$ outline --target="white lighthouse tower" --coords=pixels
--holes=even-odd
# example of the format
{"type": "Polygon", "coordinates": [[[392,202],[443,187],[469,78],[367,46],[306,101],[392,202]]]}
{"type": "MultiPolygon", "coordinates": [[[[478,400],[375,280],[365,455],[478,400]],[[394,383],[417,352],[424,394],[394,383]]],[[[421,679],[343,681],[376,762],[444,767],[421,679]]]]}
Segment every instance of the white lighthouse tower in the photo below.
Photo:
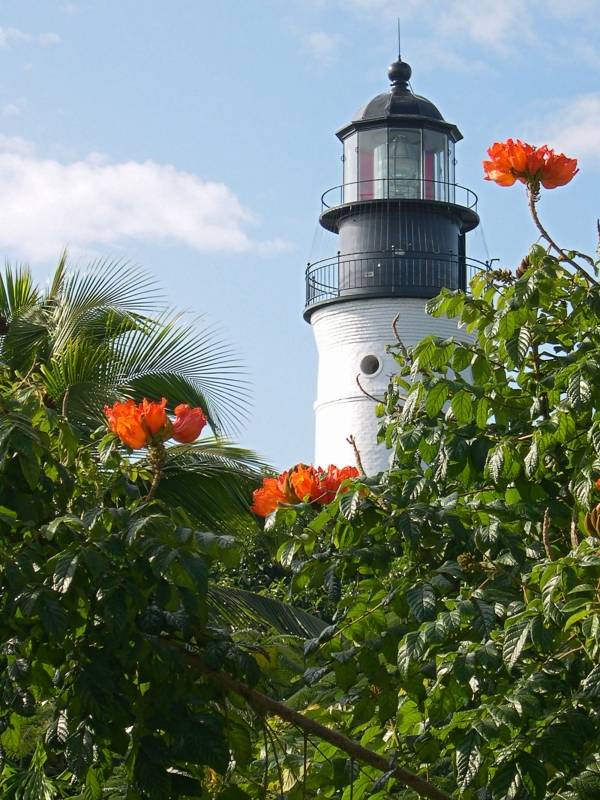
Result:
{"type": "Polygon", "coordinates": [[[429,317],[425,312],[426,300],[437,295],[442,288],[465,288],[467,281],[465,234],[479,224],[474,193],[455,184],[454,144],[463,137],[456,126],[446,121],[430,101],[413,93],[408,85],[411,67],[400,59],[389,66],[390,90],[367,103],[337,135],[343,145],[343,184],[323,194],[320,226],[339,235],[337,255],[308,265],[306,276],[307,295],[304,316],[313,328],[319,356],[316,414],[316,464],[325,468],[330,462],[339,466],[355,463],[353,448],[348,440],[353,436],[367,474],[375,474],[388,466],[389,451],[377,442],[377,423],[373,399],[382,397],[396,364],[385,348],[393,340],[392,321],[399,312],[398,332],[405,344],[414,344],[432,333],[446,338],[457,334],[456,320],[429,317]]]}

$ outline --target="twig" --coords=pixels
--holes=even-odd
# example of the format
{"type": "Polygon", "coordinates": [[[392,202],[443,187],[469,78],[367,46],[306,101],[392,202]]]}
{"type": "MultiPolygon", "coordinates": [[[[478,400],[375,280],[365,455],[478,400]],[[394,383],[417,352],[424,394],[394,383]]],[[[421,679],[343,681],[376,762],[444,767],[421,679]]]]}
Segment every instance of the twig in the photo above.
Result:
{"type": "Polygon", "coordinates": [[[542,526],[542,539],[547,556],[549,560],[553,561],[554,559],[550,543],[549,533],[551,522],[550,514],[549,513],[549,509],[546,507],[544,514],[542,526]]]}
{"type": "Polygon", "coordinates": [[[366,475],[366,472],[362,463],[361,457],[354,437],[355,436],[351,435],[345,440],[353,447],[356,464],[359,470],[362,475],[366,475]]]}
{"type": "MultiPolygon", "coordinates": [[[[360,744],[275,700],[255,690],[251,689],[244,683],[223,672],[211,670],[200,657],[172,643],[180,651],[183,658],[190,667],[197,670],[222,686],[245,698],[249,704],[264,709],[308,734],[312,734],[345,752],[352,758],[365,763],[383,772],[389,772],[389,761],[384,756],[367,749],[360,744]]],[[[431,800],[452,800],[450,796],[416,774],[401,767],[394,767],[393,777],[416,792],[422,797],[431,800]]]]}
{"type": "Polygon", "coordinates": [[[600,285],[587,271],[571,258],[567,256],[565,252],[557,245],[544,228],[539,219],[535,205],[538,198],[537,194],[528,190],[529,202],[529,208],[535,224],[542,235],[564,260],[571,264],[578,271],[591,283],[598,287],[600,285]]]}
{"type": "Polygon", "coordinates": [[[576,510],[574,510],[572,516],[570,532],[571,544],[572,548],[575,549],[579,546],[580,542],[579,538],[578,521],[578,515],[576,510]]]}
{"type": "Polygon", "coordinates": [[[359,374],[357,374],[356,377],[356,382],[359,388],[363,394],[372,400],[378,403],[382,403],[384,401],[381,399],[379,399],[367,392],[361,384],[359,374]]]}
{"type": "Polygon", "coordinates": [[[37,355],[32,364],[20,382],[14,387],[10,390],[9,395],[17,391],[23,387],[31,376],[34,371],[37,364],[37,355]]]}
{"type": "Polygon", "coordinates": [[[149,456],[148,460],[153,473],[153,478],[151,486],[147,496],[145,497],[146,502],[151,501],[154,497],[160,481],[166,457],[166,452],[163,444],[152,446],[149,450],[149,456]]]}
{"type": "Polygon", "coordinates": [[[397,328],[397,324],[400,318],[400,311],[394,318],[392,322],[392,329],[399,346],[402,354],[405,359],[408,359],[408,352],[403,342],[398,333],[397,328]]]}

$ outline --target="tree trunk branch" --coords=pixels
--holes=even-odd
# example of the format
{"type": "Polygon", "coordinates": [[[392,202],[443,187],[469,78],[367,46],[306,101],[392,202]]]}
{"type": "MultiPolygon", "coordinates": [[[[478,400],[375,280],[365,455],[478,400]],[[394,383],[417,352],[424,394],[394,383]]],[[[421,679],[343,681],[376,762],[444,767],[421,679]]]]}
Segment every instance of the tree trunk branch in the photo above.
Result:
{"type": "Polygon", "coordinates": [[[401,767],[392,767],[384,756],[371,751],[336,731],[327,727],[256,690],[250,689],[247,685],[223,672],[218,672],[209,668],[201,658],[186,650],[180,649],[181,654],[188,666],[199,671],[225,688],[233,691],[245,698],[250,705],[264,709],[274,715],[296,727],[306,734],[313,735],[345,752],[352,758],[363,762],[384,772],[393,771],[391,776],[423,797],[429,800],[452,800],[450,796],[419,776],[401,767]]]}

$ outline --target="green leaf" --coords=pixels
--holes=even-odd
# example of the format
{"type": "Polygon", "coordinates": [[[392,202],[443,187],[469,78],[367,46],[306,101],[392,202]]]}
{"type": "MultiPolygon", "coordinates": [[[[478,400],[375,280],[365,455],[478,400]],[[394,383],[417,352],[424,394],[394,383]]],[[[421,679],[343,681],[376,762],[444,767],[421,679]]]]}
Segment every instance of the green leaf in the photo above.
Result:
{"type": "Polygon", "coordinates": [[[535,473],[539,464],[539,448],[537,442],[533,442],[524,460],[524,466],[526,477],[531,478],[535,473]]]}
{"type": "Polygon", "coordinates": [[[398,664],[401,675],[404,679],[408,679],[410,670],[413,665],[418,664],[426,649],[426,642],[420,631],[414,631],[407,634],[403,643],[398,652],[398,664]]]}
{"type": "Polygon", "coordinates": [[[515,331],[515,332],[506,342],[506,349],[510,359],[517,367],[521,367],[525,361],[528,350],[531,344],[531,332],[527,326],[523,326],[515,331]]]}
{"type": "Polygon", "coordinates": [[[57,560],[53,577],[53,586],[56,591],[63,594],[67,592],[73,580],[77,568],[79,557],[77,553],[66,553],[57,560]]]}
{"type": "Polygon", "coordinates": [[[591,390],[588,382],[581,371],[576,371],[571,377],[567,389],[567,399],[573,408],[579,408],[587,404],[591,399],[591,390]]]}
{"type": "Polygon", "coordinates": [[[489,638],[491,631],[495,628],[497,623],[495,613],[493,607],[484,601],[474,597],[471,602],[474,608],[474,616],[473,625],[475,630],[484,641],[489,638]]]}
{"type": "Polygon", "coordinates": [[[445,381],[441,381],[431,388],[427,395],[425,403],[425,409],[428,416],[433,418],[436,417],[443,407],[449,394],[449,386],[445,381]]]}
{"type": "Polygon", "coordinates": [[[523,617],[508,625],[505,629],[505,635],[503,649],[503,658],[509,670],[515,665],[525,646],[529,635],[532,620],[528,617],[523,617]]]}
{"type": "Polygon", "coordinates": [[[465,390],[461,390],[451,398],[451,409],[459,424],[465,424],[471,421],[473,416],[473,403],[471,394],[465,390]]]}
{"type": "Polygon", "coordinates": [[[600,796],[600,764],[596,763],[592,763],[576,777],[571,780],[572,785],[576,790],[581,800],[597,800],[600,796]]]}
{"type": "Polygon", "coordinates": [[[501,444],[493,448],[488,455],[487,464],[487,468],[492,479],[496,482],[499,480],[504,466],[505,458],[505,453],[503,445],[501,444]]]}
{"type": "Polygon", "coordinates": [[[581,690],[584,696],[590,699],[600,696],[600,665],[596,665],[584,679],[581,684],[581,690]]]}
{"type": "Polygon", "coordinates": [[[430,583],[426,582],[408,590],[406,594],[408,603],[410,608],[417,620],[421,623],[435,618],[437,600],[435,591],[430,583]]]}
{"type": "Polygon", "coordinates": [[[460,790],[464,792],[476,777],[482,762],[481,751],[481,737],[478,732],[474,730],[470,730],[457,745],[455,757],[457,780],[460,790]]]}
{"type": "Polygon", "coordinates": [[[533,755],[524,751],[519,756],[517,762],[518,770],[524,788],[534,800],[544,800],[546,795],[547,773],[544,763],[533,755]]]}

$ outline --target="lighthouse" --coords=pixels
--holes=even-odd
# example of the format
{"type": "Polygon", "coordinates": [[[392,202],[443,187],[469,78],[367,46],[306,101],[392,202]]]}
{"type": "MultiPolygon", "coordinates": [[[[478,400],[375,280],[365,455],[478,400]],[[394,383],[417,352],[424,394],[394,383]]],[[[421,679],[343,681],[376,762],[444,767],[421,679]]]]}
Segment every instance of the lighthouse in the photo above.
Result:
{"type": "Polygon", "coordinates": [[[457,334],[456,320],[428,316],[424,310],[427,300],[437,295],[443,287],[453,290],[466,288],[473,265],[466,255],[466,234],[479,225],[476,194],[455,183],[455,145],[463,136],[455,125],[446,121],[433,103],[413,92],[409,85],[411,67],[400,58],[389,67],[390,89],[362,106],[349,123],[336,133],[343,146],[343,183],[323,193],[320,226],[337,235],[337,253],[307,266],[305,319],[312,325],[318,352],[318,382],[315,406],[316,428],[315,465],[354,464],[353,438],[368,476],[387,468],[390,451],[378,443],[374,398],[382,398],[397,364],[385,348],[394,340],[392,323],[398,314],[397,330],[405,345],[414,344],[431,334],[447,338],[457,334]]]}

